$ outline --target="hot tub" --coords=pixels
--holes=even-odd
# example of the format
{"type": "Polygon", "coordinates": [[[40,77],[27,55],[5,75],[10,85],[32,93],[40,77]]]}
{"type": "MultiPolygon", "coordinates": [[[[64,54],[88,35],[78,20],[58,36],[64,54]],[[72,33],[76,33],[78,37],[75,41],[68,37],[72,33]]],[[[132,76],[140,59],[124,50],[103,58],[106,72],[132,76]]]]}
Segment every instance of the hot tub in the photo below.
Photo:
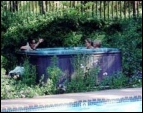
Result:
{"type": "MultiPolygon", "coordinates": [[[[87,49],[84,47],[60,47],[58,48],[38,48],[35,50],[27,50],[18,52],[19,55],[22,56],[29,56],[29,59],[30,63],[36,66],[37,75],[36,80],[36,82],[38,82],[43,74],[45,75],[44,78],[44,82],[46,82],[48,78],[48,75],[46,70],[51,64],[51,58],[54,56],[58,57],[57,58],[57,66],[64,72],[71,76],[75,69],[73,65],[73,59],[78,55],[89,57],[89,62],[87,65],[81,63],[82,66],[89,66],[89,68],[92,66],[97,66],[97,64],[100,68],[100,70],[98,76],[100,80],[105,76],[109,76],[116,72],[120,71],[121,69],[121,52],[119,49],[115,48],[103,48],[91,49],[87,49]]],[[[85,59],[80,59],[83,60],[85,59]]]]}

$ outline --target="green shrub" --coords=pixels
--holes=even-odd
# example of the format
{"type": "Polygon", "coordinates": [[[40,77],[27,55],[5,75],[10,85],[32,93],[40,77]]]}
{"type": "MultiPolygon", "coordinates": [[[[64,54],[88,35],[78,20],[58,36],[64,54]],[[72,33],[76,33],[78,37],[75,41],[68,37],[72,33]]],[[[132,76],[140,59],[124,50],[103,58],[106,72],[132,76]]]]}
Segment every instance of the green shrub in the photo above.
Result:
{"type": "MultiPolygon", "coordinates": [[[[18,59],[16,54],[20,47],[25,44],[29,36],[33,36],[35,39],[42,38],[45,40],[43,44],[38,47],[62,47],[67,46],[71,47],[76,46],[84,46],[84,39],[88,37],[94,39],[101,39],[102,43],[102,47],[109,47],[118,48],[121,50],[122,58],[122,69],[123,71],[121,75],[126,76],[132,78],[131,82],[129,87],[133,87],[135,83],[135,87],[142,85],[142,81],[140,81],[134,76],[138,76],[138,72],[142,72],[142,17],[135,20],[131,18],[129,20],[128,18],[116,21],[109,22],[105,21],[95,18],[87,18],[87,14],[79,15],[74,8],[67,11],[61,16],[56,16],[55,13],[49,13],[44,16],[40,15],[36,16],[37,15],[29,15],[27,19],[23,19],[23,15],[19,13],[12,14],[11,12],[6,12],[10,15],[1,16],[1,42],[2,40],[1,47],[1,53],[3,57],[2,59],[1,66],[2,68],[6,69],[6,74],[17,65],[18,59]]],[[[48,72],[50,76],[47,83],[42,86],[36,85],[34,87],[36,73],[34,68],[30,65],[25,64],[26,68],[25,77],[18,81],[13,80],[13,82],[10,82],[9,79],[3,80],[2,85],[2,89],[1,98],[13,98],[21,95],[19,93],[22,87],[24,88],[23,91],[25,91],[28,87],[29,91],[25,94],[30,94],[29,97],[34,96],[33,91],[34,90],[30,88],[35,88],[35,95],[51,94],[55,92],[56,88],[55,89],[56,84],[54,83],[60,78],[58,78],[61,73],[58,67],[52,66],[54,67],[49,67],[48,72]],[[6,95],[8,90],[12,95],[6,95]],[[14,90],[18,90],[17,93],[13,92],[14,90]],[[10,84],[12,84],[19,84],[16,86],[10,84]]],[[[69,83],[67,88],[67,92],[75,92],[87,90],[91,89],[93,85],[92,78],[94,74],[94,70],[87,70],[87,80],[83,83],[85,74],[80,68],[80,63],[77,62],[77,72],[75,73],[76,77],[69,83]],[[91,84],[86,84],[88,87],[85,86],[85,82],[89,83],[88,81],[91,81],[91,84]],[[77,87],[74,86],[78,83],[77,87]],[[89,75],[92,76],[90,79],[89,75]]],[[[119,76],[106,78],[108,82],[101,82],[103,86],[107,83],[113,88],[117,88],[126,87],[125,82],[123,79],[125,77],[119,76]]]]}
{"type": "Polygon", "coordinates": [[[121,50],[122,56],[122,68],[125,75],[130,76],[136,75],[139,70],[141,73],[142,68],[141,63],[142,65],[142,31],[141,33],[142,27],[142,22],[139,18],[139,20],[134,20],[130,19],[130,20],[121,21],[120,24],[121,27],[122,25],[122,29],[121,31],[115,30],[117,31],[112,32],[112,29],[110,29],[109,35],[108,32],[107,32],[105,37],[103,41],[104,46],[111,47],[119,48],[121,50]],[[111,32],[113,33],[110,33],[111,32]]]}
{"type": "Polygon", "coordinates": [[[98,72],[99,74],[99,70],[98,66],[95,67],[89,64],[93,63],[89,61],[90,57],[90,55],[76,55],[73,60],[74,73],[71,76],[71,77],[70,81],[67,81],[66,84],[66,92],[78,92],[89,91],[93,89],[97,83],[98,77],[97,79],[98,72]]]}
{"type": "Polygon", "coordinates": [[[99,90],[101,88],[102,89],[106,88],[107,85],[109,87],[107,88],[113,89],[117,89],[129,87],[128,84],[129,78],[122,73],[123,72],[120,72],[110,75],[104,77],[103,80],[102,79],[99,85],[99,90]],[[104,87],[101,87],[102,86],[104,87]]]}
{"type": "Polygon", "coordinates": [[[35,85],[36,83],[36,67],[29,63],[28,59],[25,59],[23,66],[24,68],[24,73],[21,78],[21,81],[22,83],[27,85],[28,86],[35,85]]]}

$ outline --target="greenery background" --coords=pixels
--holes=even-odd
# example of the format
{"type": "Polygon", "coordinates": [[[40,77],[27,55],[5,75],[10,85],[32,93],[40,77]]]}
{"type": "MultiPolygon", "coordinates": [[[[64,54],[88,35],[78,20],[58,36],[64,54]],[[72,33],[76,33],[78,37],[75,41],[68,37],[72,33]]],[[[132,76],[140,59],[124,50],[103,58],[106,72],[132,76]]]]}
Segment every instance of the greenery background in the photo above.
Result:
{"type": "MultiPolygon", "coordinates": [[[[1,20],[1,68],[5,69],[6,73],[13,69],[17,64],[18,59],[15,53],[19,50],[20,46],[25,45],[27,41],[28,37],[33,36],[37,41],[39,37],[45,39],[44,43],[39,46],[39,48],[52,47],[67,47],[84,46],[84,39],[88,38],[95,39],[100,39],[102,42],[102,47],[112,47],[119,48],[122,53],[122,64],[123,70],[121,75],[125,76],[125,77],[134,78],[133,84],[138,84],[138,77],[141,73],[142,76],[142,17],[140,16],[137,18],[128,18],[119,20],[115,19],[112,21],[107,21],[102,19],[98,19],[95,17],[89,17],[85,14],[79,16],[76,10],[70,9],[71,10],[60,16],[56,16],[53,12],[49,14],[45,14],[45,16],[39,14],[38,16],[33,14],[28,16],[29,20],[23,19],[23,14],[15,13],[9,18],[10,15],[2,15],[1,20]]],[[[27,81],[23,80],[17,83],[15,80],[10,82],[2,79],[2,83],[1,87],[2,89],[1,98],[6,99],[4,98],[9,98],[24,97],[21,94],[27,96],[31,97],[35,95],[34,91],[37,91],[37,95],[56,93],[50,89],[55,89],[52,87],[56,87],[54,83],[51,81],[43,85],[39,91],[39,86],[34,86],[33,79],[27,83],[27,81]],[[19,97],[15,90],[15,89],[22,92],[19,97]],[[12,92],[12,95],[7,95],[7,91],[12,92]],[[7,85],[9,84],[14,84],[11,86],[7,85]],[[33,84],[28,85],[32,82],[33,84]]],[[[68,92],[75,92],[85,90],[89,89],[78,89],[72,90],[74,85],[72,86],[70,83],[68,92]]],[[[119,83],[118,82],[112,83],[112,87],[117,86],[118,88],[119,83]]],[[[127,85],[120,84],[123,88],[127,85]]],[[[120,81],[124,79],[124,76],[122,79],[117,79],[120,81]]],[[[11,14],[12,13],[7,11],[7,14],[11,14]]],[[[78,88],[83,85],[84,84],[80,84],[78,88]]],[[[105,81],[101,84],[106,84],[105,81]]],[[[74,84],[78,81],[76,81],[72,83],[74,84]]],[[[108,82],[111,80],[106,80],[108,82]]],[[[29,70],[26,72],[29,73],[29,70]]],[[[25,76],[29,76],[28,74],[25,76]]]]}

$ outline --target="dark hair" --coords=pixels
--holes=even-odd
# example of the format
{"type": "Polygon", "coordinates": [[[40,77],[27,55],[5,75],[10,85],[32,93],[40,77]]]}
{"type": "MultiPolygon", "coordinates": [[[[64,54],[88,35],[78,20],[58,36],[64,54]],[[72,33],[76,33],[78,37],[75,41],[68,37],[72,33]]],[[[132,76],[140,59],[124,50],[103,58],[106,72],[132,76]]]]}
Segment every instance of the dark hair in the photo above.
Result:
{"type": "Polygon", "coordinates": [[[93,45],[93,43],[92,39],[88,38],[84,40],[91,44],[92,47],[93,45]]]}
{"type": "Polygon", "coordinates": [[[29,44],[32,44],[34,39],[35,38],[29,37],[27,41],[28,41],[29,44]]]}

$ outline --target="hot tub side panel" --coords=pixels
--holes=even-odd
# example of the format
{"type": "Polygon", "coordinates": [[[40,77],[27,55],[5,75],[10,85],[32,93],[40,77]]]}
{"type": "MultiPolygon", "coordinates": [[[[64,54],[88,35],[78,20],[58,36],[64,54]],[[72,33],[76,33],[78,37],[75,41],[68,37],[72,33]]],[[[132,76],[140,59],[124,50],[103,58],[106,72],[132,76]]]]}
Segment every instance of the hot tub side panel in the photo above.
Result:
{"type": "MultiPolygon", "coordinates": [[[[36,69],[37,73],[36,82],[39,83],[40,78],[41,80],[42,75],[44,75],[44,82],[47,82],[48,77],[48,73],[47,69],[52,65],[52,60],[53,56],[30,56],[30,63],[34,65],[36,65],[36,69]]],[[[56,63],[55,63],[57,67],[59,67],[60,70],[64,73],[69,76],[71,75],[73,71],[72,60],[72,56],[68,55],[60,55],[58,56],[57,54],[56,58],[57,56],[57,60],[56,63]]]]}
{"type": "Polygon", "coordinates": [[[98,65],[100,70],[99,72],[99,76],[98,74],[99,81],[101,80],[106,76],[112,76],[113,74],[118,72],[121,71],[122,66],[121,65],[121,54],[119,53],[105,53],[101,54],[100,55],[98,54],[94,55],[95,57],[94,56],[94,61],[95,61],[97,62],[98,60],[98,65]]]}
{"type": "Polygon", "coordinates": [[[112,76],[113,74],[118,72],[121,71],[122,68],[121,63],[121,54],[120,52],[116,52],[114,53],[96,53],[92,55],[89,55],[89,59],[90,58],[88,65],[87,63],[88,66],[90,63],[90,68],[95,68],[97,69],[98,67],[98,75],[94,75],[97,76],[99,77],[97,77],[98,79],[97,81],[99,82],[104,78],[107,76],[112,76]]]}
{"type": "MultiPolygon", "coordinates": [[[[90,57],[89,58],[87,64],[86,63],[82,58],[85,55],[81,53],[77,55],[81,55],[81,60],[84,67],[85,66],[94,66],[96,68],[98,66],[100,70],[98,75],[99,81],[103,79],[105,76],[109,76],[113,74],[113,73],[121,70],[121,54],[122,53],[114,51],[116,52],[94,52],[89,54],[85,54],[90,57]]],[[[36,67],[37,74],[36,77],[36,82],[38,83],[41,78],[42,75],[44,75],[44,82],[47,82],[48,76],[47,72],[47,68],[51,66],[51,59],[54,55],[43,54],[41,55],[37,54],[39,55],[33,54],[29,54],[28,56],[31,64],[35,65],[36,67]]],[[[77,54],[58,54],[60,55],[56,55],[57,59],[57,67],[59,67],[67,76],[71,76],[74,71],[74,68],[73,63],[77,63],[73,61],[75,60],[74,59],[76,55],[77,54]]],[[[84,51],[83,52],[84,54],[84,51]]]]}

